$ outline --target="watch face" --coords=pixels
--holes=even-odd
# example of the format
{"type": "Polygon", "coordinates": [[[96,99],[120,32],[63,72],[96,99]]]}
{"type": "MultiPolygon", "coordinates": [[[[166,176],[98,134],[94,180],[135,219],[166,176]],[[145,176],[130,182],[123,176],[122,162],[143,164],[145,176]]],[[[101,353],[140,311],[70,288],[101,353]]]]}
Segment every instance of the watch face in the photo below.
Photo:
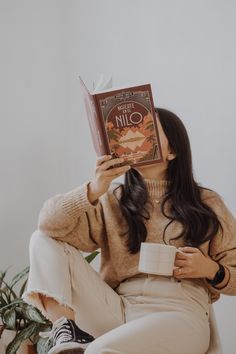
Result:
{"type": "Polygon", "coordinates": [[[224,267],[220,264],[219,265],[220,267],[215,276],[214,279],[209,281],[210,284],[214,286],[222,282],[225,276],[225,271],[224,267]]]}

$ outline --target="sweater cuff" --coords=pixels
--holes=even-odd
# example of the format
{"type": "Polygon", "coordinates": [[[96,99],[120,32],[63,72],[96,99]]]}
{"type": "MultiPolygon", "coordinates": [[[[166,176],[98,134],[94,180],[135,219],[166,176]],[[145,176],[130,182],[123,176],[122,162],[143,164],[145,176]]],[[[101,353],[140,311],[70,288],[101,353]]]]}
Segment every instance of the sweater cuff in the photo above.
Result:
{"type": "Polygon", "coordinates": [[[63,209],[66,213],[68,215],[71,217],[79,217],[82,212],[86,212],[90,209],[94,209],[100,204],[99,199],[97,200],[96,204],[91,204],[89,200],[88,199],[88,184],[91,182],[87,182],[82,185],[64,194],[64,197],[62,201],[62,205],[63,209]]]}

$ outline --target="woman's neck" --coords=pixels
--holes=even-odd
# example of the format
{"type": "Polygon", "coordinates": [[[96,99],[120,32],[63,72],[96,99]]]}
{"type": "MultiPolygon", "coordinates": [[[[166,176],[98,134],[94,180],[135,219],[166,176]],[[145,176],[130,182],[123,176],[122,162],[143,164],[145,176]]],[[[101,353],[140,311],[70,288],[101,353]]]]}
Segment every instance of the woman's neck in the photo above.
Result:
{"type": "Polygon", "coordinates": [[[160,163],[161,164],[149,165],[138,167],[134,167],[142,176],[144,179],[157,180],[165,180],[167,179],[166,170],[166,166],[162,166],[164,165],[160,163]]]}

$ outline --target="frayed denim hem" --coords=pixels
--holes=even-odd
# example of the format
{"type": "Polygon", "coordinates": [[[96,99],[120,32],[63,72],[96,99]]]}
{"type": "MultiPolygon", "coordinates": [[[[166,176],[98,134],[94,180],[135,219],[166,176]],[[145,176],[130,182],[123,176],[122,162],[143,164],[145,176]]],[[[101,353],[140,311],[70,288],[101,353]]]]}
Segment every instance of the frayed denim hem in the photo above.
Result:
{"type": "Polygon", "coordinates": [[[76,318],[76,313],[77,311],[74,305],[71,304],[67,302],[65,298],[58,297],[58,296],[53,294],[49,294],[47,291],[34,289],[36,290],[29,290],[25,292],[22,296],[22,299],[27,303],[35,307],[40,310],[40,312],[44,315],[47,320],[51,321],[51,319],[49,318],[47,313],[42,302],[40,295],[47,296],[45,297],[51,298],[58,302],[59,304],[71,309],[74,311],[76,318]]]}

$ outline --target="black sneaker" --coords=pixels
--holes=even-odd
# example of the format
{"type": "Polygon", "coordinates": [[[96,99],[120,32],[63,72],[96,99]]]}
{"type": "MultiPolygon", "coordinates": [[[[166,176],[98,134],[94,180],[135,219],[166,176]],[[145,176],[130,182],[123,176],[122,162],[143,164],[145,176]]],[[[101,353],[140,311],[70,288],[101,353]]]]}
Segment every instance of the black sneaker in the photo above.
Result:
{"type": "Polygon", "coordinates": [[[56,353],[65,354],[76,354],[83,353],[87,347],[95,338],[87,333],[80,329],[73,320],[70,320],[65,317],[61,317],[61,318],[54,322],[53,325],[52,330],[48,332],[40,332],[40,336],[44,338],[48,338],[52,343],[52,347],[47,354],[58,354],[56,353]]]}

